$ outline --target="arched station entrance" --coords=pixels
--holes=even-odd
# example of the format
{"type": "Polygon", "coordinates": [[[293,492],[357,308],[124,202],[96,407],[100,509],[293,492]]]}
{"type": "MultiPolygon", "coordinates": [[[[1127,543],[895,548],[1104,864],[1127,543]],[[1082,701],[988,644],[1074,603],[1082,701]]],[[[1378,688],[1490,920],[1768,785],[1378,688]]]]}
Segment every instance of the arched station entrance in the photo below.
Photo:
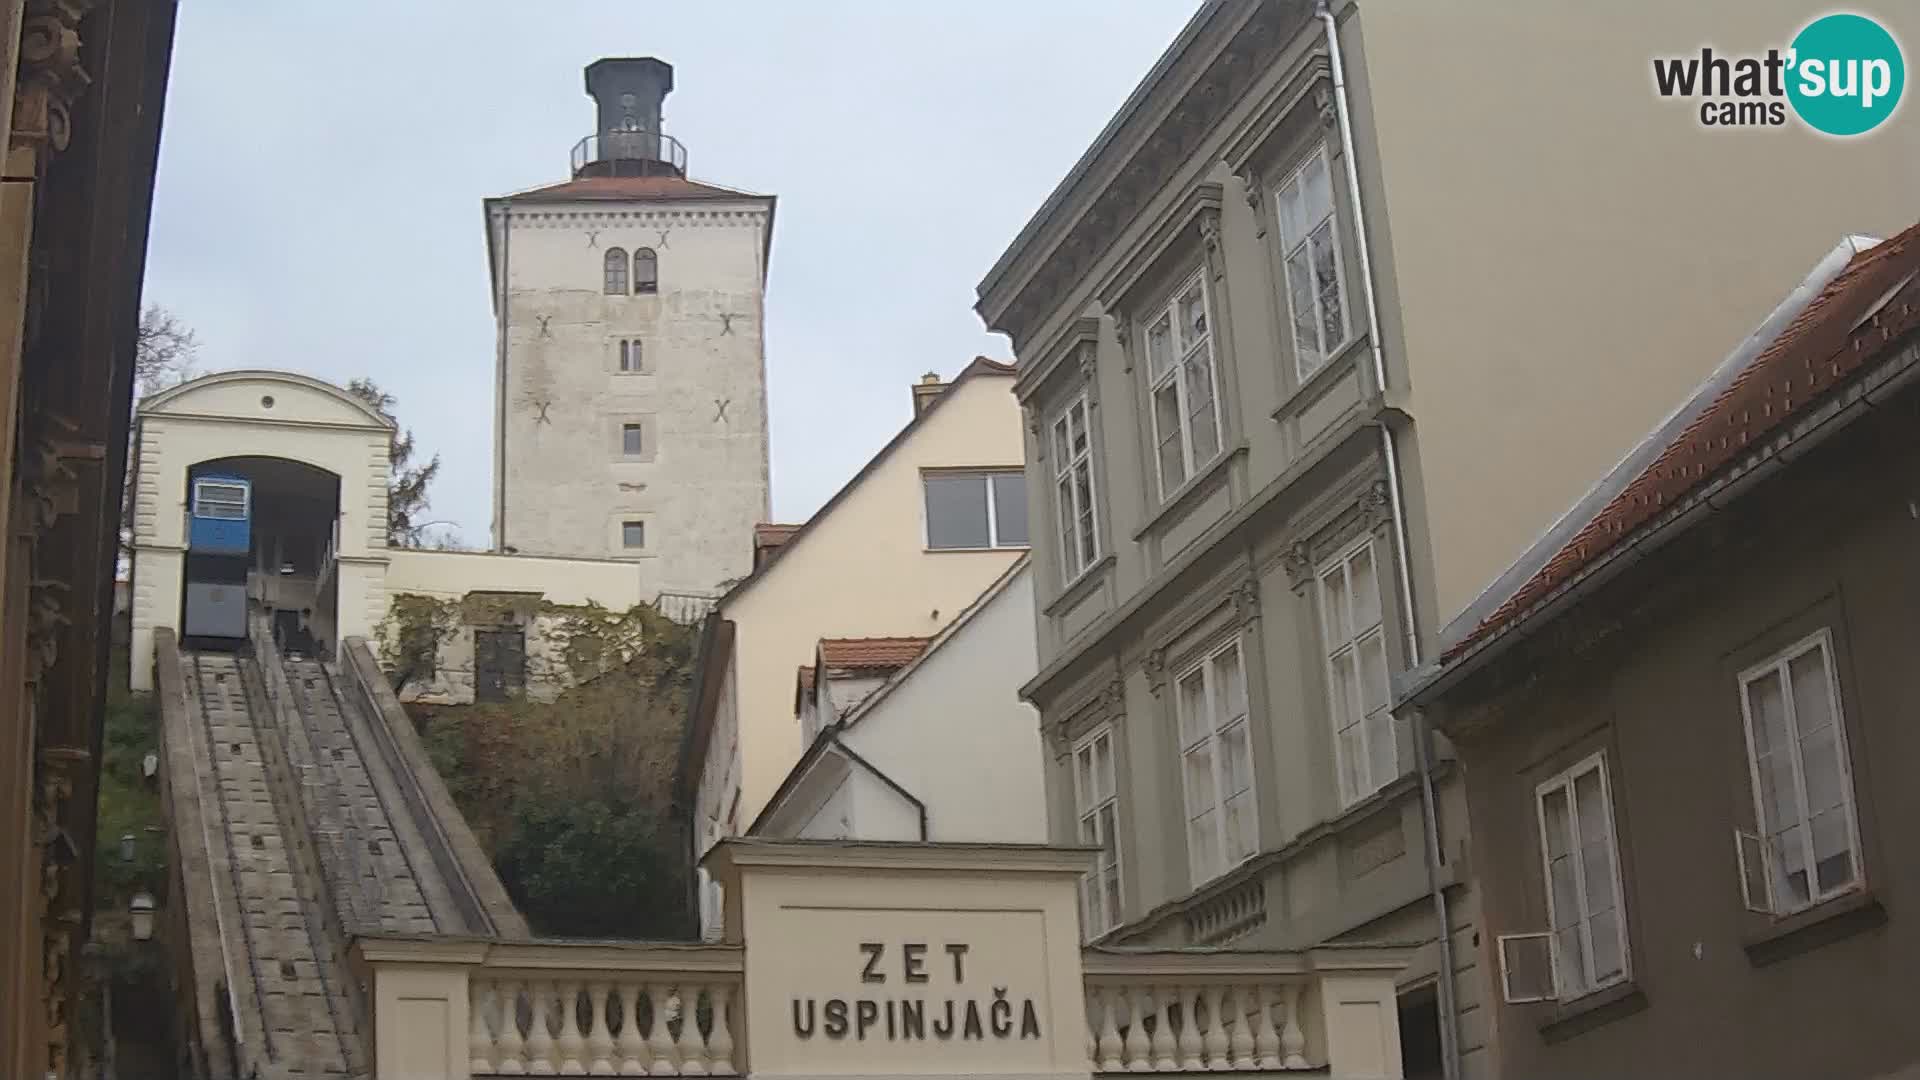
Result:
{"type": "Polygon", "coordinates": [[[222,648],[245,640],[250,617],[265,615],[283,652],[331,659],[337,647],[340,528],[340,476],[313,465],[280,457],[242,456],[213,459],[192,464],[187,471],[188,540],[180,617],[183,644],[190,648],[222,648]]]}
{"type": "Polygon", "coordinates": [[[393,422],[340,387],[294,373],[252,370],[215,373],[153,395],[140,404],[135,418],[132,541],[132,683],[137,690],[151,688],[154,631],[172,628],[190,648],[237,648],[246,640],[249,614],[267,614],[284,651],[330,657],[349,636],[373,636],[385,607],[387,481],[393,422]]]}

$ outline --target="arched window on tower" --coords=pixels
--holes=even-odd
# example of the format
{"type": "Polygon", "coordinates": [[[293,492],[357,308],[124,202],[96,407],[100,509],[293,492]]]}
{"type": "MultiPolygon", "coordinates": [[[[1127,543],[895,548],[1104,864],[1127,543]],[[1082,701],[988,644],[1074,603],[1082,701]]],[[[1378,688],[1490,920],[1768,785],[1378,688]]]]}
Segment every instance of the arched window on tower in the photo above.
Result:
{"type": "Polygon", "coordinates": [[[635,294],[651,294],[657,292],[657,258],[655,252],[649,248],[635,249],[633,257],[634,289],[635,294]]]}
{"type": "Polygon", "coordinates": [[[620,248],[616,247],[606,250],[603,264],[604,272],[604,293],[608,295],[627,295],[628,269],[626,252],[620,248]]]}

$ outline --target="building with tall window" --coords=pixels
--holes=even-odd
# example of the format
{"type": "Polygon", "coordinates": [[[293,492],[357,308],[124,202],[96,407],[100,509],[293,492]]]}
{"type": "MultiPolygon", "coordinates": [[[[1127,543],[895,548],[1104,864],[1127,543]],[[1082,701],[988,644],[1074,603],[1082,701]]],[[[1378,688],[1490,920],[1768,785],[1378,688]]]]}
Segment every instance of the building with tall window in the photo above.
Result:
{"type": "Polygon", "coordinates": [[[1410,697],[1458,746],[1465,768],[1486,937],[1498,959],[1498,1055],[1508,1076],[1616,1076],[1655,1062],[1672,1075],[1876,1077],[1910,1075],[1920,1066],[1920,1041],[1900,1004],[1916,996],[1911,966],[1885,962],[1920,949],[1920,933],[1903,911],[1920,889],[1920,801],[1909,778],[1920,756],[1909,675],[1916,640],[1915,495],[1920,478],[1920,225],[1882,244],[1844,243],[1768,322],[1518,564],[1525,575],[1486,598],[1491,610],[1422,674],[1410,697]]]}
{"type": "Polygon", "coordinates": [[[656,58],[609,58],[586,67],[586,88],[596,103],[597,127],[573,148],[568,179],[484,202],[497,338],[493,540],[495,549],[530,555],[622,559],[634,563],[648,599],[664,592],[710,596],[751,569],[741,537],[770,514],[763,305],[776,199],[688,178],[687,149],[661,126],[662,99],[673,89],[673,68],[656,58]]]}
{"type": "MultiPolygon", "coordinates": [[[[978,357],[948,383],[931,374],[912,388],[912,419],[802,526],[754,529],[756,569],[722,595],[705,624],[696,664],[680,777],[682,805],[689,810],[695,859],[724,838],[744,835],[822,729],[831,726],[895,672],[909,665],[943,629],[965,614],[1028,550],[1029,536],[1019,408],[1011,392],[1013,368],[978,357]]],[[[721,896],[702,869],[698,902],[704,934],[720,933],[721,896]]]]}
{"type": "MultiPolygon", "coordinates": [[[[1023,692],[1043,715],[1054,840],[1099,842],[1115,830],[1116,865],[1087,880],[1086,931],[1101,942],[1264,949],[1360,940],[1425,942],[1398,982],[1407,1075],[1479,1076],[1494,1068],[1485,995],[1493,953],[1474,899],[1463,794],[1451,746],[1392,710],[1397,674],[1422,664],[1449,623],[1480,618],[1474,598],[1725,355],[1841,234],[1892,232],[1914,216],[1920,181],[1920,127],[1894,122],[1867,139],[1831,140],[1796,124],[1729,137],[1653,89],[1649,44],[1784,46],[1807,17],[1799,4],[1718,0],[1624,22],[1617,8],[1524,12],[1500,5],[1211,0],[1202,7],[979,285],[979,313],[1013,340],[1025,413],[1039,669],[1023,692]]],[[[1920,28],[1905,12],[1889,23],[1913,40],[1920,28]]],[[[1574,803],[1589,779],[1564,778],[1574,803]]]]}

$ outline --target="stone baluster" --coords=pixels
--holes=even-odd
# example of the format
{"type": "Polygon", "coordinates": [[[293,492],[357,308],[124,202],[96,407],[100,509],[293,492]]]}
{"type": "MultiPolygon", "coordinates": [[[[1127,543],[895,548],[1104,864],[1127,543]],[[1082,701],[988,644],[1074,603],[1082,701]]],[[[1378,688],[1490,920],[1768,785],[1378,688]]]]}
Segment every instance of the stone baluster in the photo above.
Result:
{"type": "Polygon", "coordinates": [[[641,1004],[644,991],[642,984],[636,981],[621,981],[617,990],[623,1007],[623,1023],[617,1042],[618,1074],[625,1076],[646,1075],[648,1063],[647,1045],[640,1027],[641,1004]]]}
{"type": "Polygon", "coordinates": [[[1171,987],[1153,990],[1153,1001],[1155,1008],[1155,1024],[1152,1036],[1153,1068],[1157,1071],[1174,1071],[1179,1067],[1176,1056],[1177,1046],[1172,1019],[1177,996],[1171,987]]]}
{"type": "Polygon", "coordinates": [[[1229,1050],[1234,1067],[1248,1070],[1256,1068],[1254,1052],[1255,1046],[1255,1037],[1252,1029],[1255,1023],[1255,1007],[1251,988],[1243,984],[1232,988],[1231,992],[1233,1004],[1233,1023],[1229,1046],[1229,1050]]]}
{"type": "Polygon", "coordinates": [[[1097,1051],[1098,1068],[1102,1071],[1119,1071],[1123,1064],[1121,1040],[1117,1028],[1117,1017],[1123,993],[1114,988],[1097,988],[1096,999],[1099,1006],[1099,1021],[1097,1051]]]}
{"type": "Polygon", "coordinates": [[[1204,1043],[1208,1069],[1215,1071],[1227,1070],[1233,1067],[1228,1055],[1229,1042],[1227,1034],[1229,987],[1223,983],[1212,986],[1208,1002],[1208,1025],[1204,1043]]]}
{"type": "Polygon", "coordinates": [[[679,1071],[674,1055],[674,1043],[668,1024],[668,995],[664,986],[650,982],[645,988],[652,1015],[652,1025],[648,1042],[651,1059],[649,1070],[650,1075],[677,1075],[679,1071]]]}
{"type": "Polygon", "coordinates": [[[495,1072],[496,1062],[494,1058],[494,1035],[489,1029],[487,1014],[498,1009],[499,985],[488,981],[469,980],[469,1030],[468,1041],[469,1063],[468,1070],[470,1074],[489,1075],[495,1072]]]}
{"type": "Polygon", "coordinates": [[[681,1019],[681,1026],[678,1042],[681,1075],[707,1075],[705,1041],[698,1025],[698,1001],[703,987],[699,984],[683,984],[678,989],[681,1019]]]}
{"type": "Polygon", "coordinates": [[[1280,1068],[1278,1032],[1274,1025],[1272,1011],[1273,1005],[1267,984],[1261,982],[1252,987],[1254,1009],[1251,1017],[1254,1067],[1262,1071],[1274,1071],[1280,1068]]]}
{"type": "Polygon", "coordinates": [[[528,1061],[528,1075],[557,1075],[554,1059],[554,1043],[549,1025],[549,1018],[553,995],[552,983],[547,981],[534,981],[529,983],[530,1023],[526,1046],[528,1061]]]}
{"type": "Polygon", "coordinates": [[[1301,986],[1294,984],[1285,988],[1285,1018],[1279,1042],[1283,1069],[1304,1069],[1310,1067],[1304,1056],[1305,1036],[1299,1024],[1301,986]]]}
{"type": "Polygon", "coordinates": [[[519,1026],[519,1009],[521,983],[515,979],[495,983],[495,995],[499,1010],[500,1023],[496,1040],[497,1058],[495,1068],[499,1075],[527,1075],[525,1044],[519,1026]]]}
{"type": "Polygon", "coordinates": [[[737,1070],[733,1062],[734,1043],[729,1022],[730,987],[724,984],[716,984],[711,990],[712,1030],[708,1039],[710,1059],[709,1073],[716,1076],[736,1074],[737,1070]]]}
{"type": "Polygon", "coordinates": [[[578,1005],[581,986],[577,981],[567,980],[559,983],[557,989],[560,1023],[556,1046],[559,1076],[586,1076],[584,1057],[585,1043],[579,1024],[578,1005]]]}
{"type": "Polygon", "coordinates": [[[1204,994],[1199,990],[1188,987],[1175,988],[1181,1016],[1181,1026],[1178,1035],[1178,1048],[1180,1056],[1180,1067],[1186,1071],[1203,1071],[1206,1066],[1201,1056],[1203,1045],[1200,1029],[1200,1007],[1204,994]]]}
{"type": "Polygon", "coordinates": [[[1089,1070],[1097,1069],[1098,1057],[1098,1031],[1100,1023],[1100,1017],[1104,1012],[1104,1005],[1101,988],[1088,986],[1085,990],[1086,1026],[1085,1051],[1089,1070]]]}
{"type": "Polygon", "coordinates": [[[1128,996],[1131,1017],[1124,1045],[1126,1063],[1129,1071],[1149,1071],[1151,1067],[1149,1036],[1146,1030],[1146,1022],[1151,1013],[1151,992],[1144,988],[1136,988],[1128,996]]]}
{"type": "Polygon", "coordinates": [[[613,1047],[608,1008],[609,986],[605,981],[595,981],[588,986],[590,1009],[588,1019],[588,1036],[586,1044],[588,1074],[598,1076],[615,1075],[615,1070],[611,1058],[613,1047]]]}

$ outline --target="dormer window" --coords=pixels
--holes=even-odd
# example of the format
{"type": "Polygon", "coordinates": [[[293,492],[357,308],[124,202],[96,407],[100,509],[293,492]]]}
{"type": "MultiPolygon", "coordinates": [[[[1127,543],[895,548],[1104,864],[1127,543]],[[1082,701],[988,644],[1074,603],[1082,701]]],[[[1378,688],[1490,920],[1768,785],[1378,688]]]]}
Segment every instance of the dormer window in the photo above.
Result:
{"type": "Polygon", "coordinates": [[[616,247],[606,250],[603,262],[604,279],[603,290],[606,295],[627,295],[628,268],[626,251],[616,247]]]}
{"type": "Polygon", "coordinates": [[[651,248],[641,248],[634,251],[633,260],[634,294],[652,294],[657,292],[657,256],[651,248]]]}

